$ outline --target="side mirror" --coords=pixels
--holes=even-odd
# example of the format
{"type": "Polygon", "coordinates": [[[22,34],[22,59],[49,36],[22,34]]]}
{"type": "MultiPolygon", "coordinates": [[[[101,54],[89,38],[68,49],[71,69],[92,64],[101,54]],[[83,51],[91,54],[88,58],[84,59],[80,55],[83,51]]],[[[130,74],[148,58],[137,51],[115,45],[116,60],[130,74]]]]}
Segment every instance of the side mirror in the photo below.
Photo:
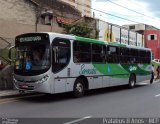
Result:
{"type": "Polygon", "coordinates": [[[11,46],[9,49],[8,58],[11,63],[13,61],[12,56],[12,49],[16,47],[15,46],[11,46]]]}

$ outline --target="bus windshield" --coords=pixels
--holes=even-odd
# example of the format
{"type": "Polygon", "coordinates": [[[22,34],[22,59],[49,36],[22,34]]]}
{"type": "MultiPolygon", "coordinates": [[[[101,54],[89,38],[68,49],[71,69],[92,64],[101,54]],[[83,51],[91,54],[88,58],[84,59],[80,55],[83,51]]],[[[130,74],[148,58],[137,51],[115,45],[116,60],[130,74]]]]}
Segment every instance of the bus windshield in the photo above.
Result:
{"type": "Polygon", "coordinates": [[[50,67],[50,48],[48,42],[47,44],[33,43],[31,42],[26,44],[20,43],[15,47],[16,49],[16,56],[14,69],[16,74],[23,75],[37,75],[43,73],[49,69],[50,67]]]}

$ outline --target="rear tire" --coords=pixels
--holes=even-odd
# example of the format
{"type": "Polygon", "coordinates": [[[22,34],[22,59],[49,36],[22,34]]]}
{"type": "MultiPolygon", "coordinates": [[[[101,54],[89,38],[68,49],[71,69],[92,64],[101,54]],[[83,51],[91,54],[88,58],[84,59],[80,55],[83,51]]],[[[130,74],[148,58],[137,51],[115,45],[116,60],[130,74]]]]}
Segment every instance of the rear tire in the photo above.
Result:
{"type": "Polygon", "coordinates": [[[135,87],[136,81],[135,76],[133,75],[134,74],[130,75],[128,86],[130,90],[131,89],[135,87]]]}
{"type": "Polygon", "coordinates": [[[83,80],[79,78],[80,79],[78,79],[75,81],[73,93],[74,97],[78,98],[84,96],[85,91],[85,87],[84,82],[83,80]]]}

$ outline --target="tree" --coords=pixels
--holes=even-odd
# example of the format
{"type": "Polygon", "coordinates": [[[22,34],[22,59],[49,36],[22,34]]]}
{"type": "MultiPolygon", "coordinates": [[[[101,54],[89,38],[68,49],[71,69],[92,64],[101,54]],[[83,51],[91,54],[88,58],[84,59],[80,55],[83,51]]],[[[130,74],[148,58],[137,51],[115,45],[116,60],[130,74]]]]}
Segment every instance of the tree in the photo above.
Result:
{"type": "Polygon", "coordinates": [[[83,21],[82,22],[78,22],[74,24],[64,25],[64,29],[65,33],[69,34],[73,34],[77,36],[89,38],[94,38],[92,35],[93,28],[90,27],[89,24],[83,21]]]}

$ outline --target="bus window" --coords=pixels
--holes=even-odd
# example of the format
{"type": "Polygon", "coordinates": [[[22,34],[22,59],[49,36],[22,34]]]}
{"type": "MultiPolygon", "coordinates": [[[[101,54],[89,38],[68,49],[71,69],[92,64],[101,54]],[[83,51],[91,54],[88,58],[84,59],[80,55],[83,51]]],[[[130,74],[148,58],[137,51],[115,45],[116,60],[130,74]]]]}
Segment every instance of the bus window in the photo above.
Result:
{"type": "Polygon", "coordinates": [[[144,50],[139,50],[139,63],[145,63],[145,59],[146,51],[144,50]]]}
{"type": "Polygon", "coordinates": [[[74,41],[73,46],[73,61],[76,63],[82,62],[83,63],[90,63],[91,61],[91,44],[89,43],[84,42],[74,41]]]}
{"type": "Polygon", "coordinates": [[[92,62],[95,63],[105,63],[105,46],[100,44],[92,44],[92,62]]]}
{"type": "Polygon", "coordinates": [[[130,49],[121,47],[120,50],[119,59],[121,64],[122,63],[128,63],[129,61],[128,57],[130,56],[128,56],[129,52],[129,50],[130,49]]]}
{"type": "Polygon", "coordinates": [[[54,73],[55,73],[61,70],[67,66],[69,62],[70,58],[70,41],[66,39],[57,38],[53,41],[52,46],[52,69],[54,73]]]}
{"type": "Polygon", "coordinates": [[[107,46],[107,62],[110,63],[119,63],[119,48],[115,46],[107,46]]]}
{"type": "Polygon", "coordinates": [[[40,72],[40,70],[44,70],[49,68],[50,66],[50,53],[49,46],[40,45],[34,46],[23,46],[25,45],[17,47],[16,48],[16,54],[15,71],[20,73],[20,72],[22,73],[23,71],[27,71],[28,74],[31,74],[40,72]]]}
{"type": "Polygon", "coordinates": [[[138,54],[138,50],[134,49],[130,49],[130,55],[129,53],[130,57],[130,62],[133,64],[138,63],[138,58],[139,60],[138,54]]]}
{"type": "Polygon", "coordinates": [[[146,57],[146,62],[149,63],[151,62],[151,58],[150,60],[151,56],[151,52],[149,51],[147,51],[147,57],[146,55],[147,59],[146,57]]]}
{"type": "Polygon", "coordinates": [[[29,34],[25,34],[17,36],[15,40],[15,49],[16,55],[14,69],[14,73],[18,75],[29,76],[33,76],[41,74],[49,70],[50,66],[51,66],[50,53],[50,44],[49,35],[45,33],[27,33],[29,34]]]}

